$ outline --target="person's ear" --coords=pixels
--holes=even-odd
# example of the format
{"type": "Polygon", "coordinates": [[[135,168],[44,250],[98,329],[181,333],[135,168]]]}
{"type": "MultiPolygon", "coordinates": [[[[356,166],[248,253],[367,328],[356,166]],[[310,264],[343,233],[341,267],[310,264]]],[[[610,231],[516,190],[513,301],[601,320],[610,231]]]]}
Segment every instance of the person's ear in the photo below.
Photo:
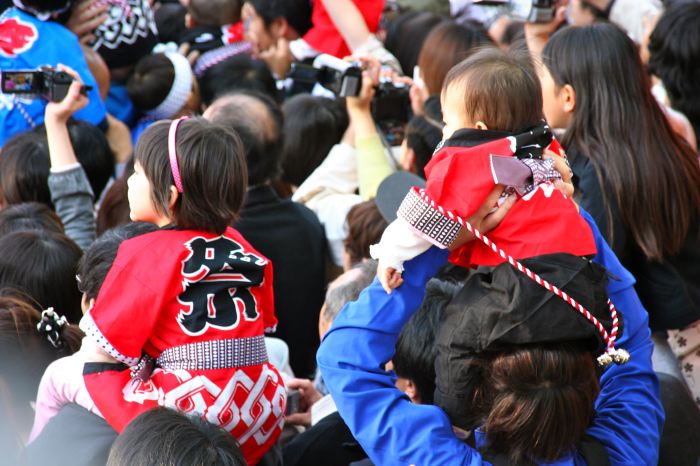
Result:
{"type": "Polygon", "coordinates": [[[562,110],[567,113],[573,113],[576,107],[576,91],[570,84],[566,84],[562,86],[560,91],[561,95],[562,106],[562,110]]]}
{"type": "Polygon", "coordinates": [[[483,122],[481,121],[477,121],[475,124],[475,128],[481,130],[488,130],[488,126],[483,122]]]}
{"type": "Polygon", "coordinates": [[[186,13],[185,18],[185,24],[186,28],[190,29],[194,27],[194,23],[190,14],[188,13],[186,13]]]}
{"type": "Polygon", "coordinates": [[[170,196],[168,204],[169,211],[172,212],[180,194],[175,186],[171,185],[170,188],[170,196]]]}
{"type": "Polygon", "coordinates": [[[415,384],[411,379],[407,379],[406,385],[404,391],[406,394],[414,404],[421,404],[420,397],[419,397],[417,388],[415,384]]]}

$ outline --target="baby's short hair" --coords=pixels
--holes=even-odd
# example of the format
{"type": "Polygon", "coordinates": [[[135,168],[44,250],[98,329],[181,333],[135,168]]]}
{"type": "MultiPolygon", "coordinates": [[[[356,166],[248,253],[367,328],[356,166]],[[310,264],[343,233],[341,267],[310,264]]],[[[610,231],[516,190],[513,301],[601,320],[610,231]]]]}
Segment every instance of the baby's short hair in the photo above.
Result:
{"type": "Polygon", "coordinates": [[[188,7],[188,12],[193,21],[199,26],[210,26],[214,27],[239,22],[242,5],[242,0],[190,0],[188,7]]]}
{"type": "Polygon", "coordinates": [[[503,51],[494,47],[488,47],[480,50],[453,67],[446,76],[441,94],[445,97],[448,89],[453,88],[461,92],[464,103],[465,116],[474,123],[481,121],[491,130],[496,130],[513,132],[532,127],[543,120],[543,102],[540,82],[529,56],[519,51],[503,51]]]}

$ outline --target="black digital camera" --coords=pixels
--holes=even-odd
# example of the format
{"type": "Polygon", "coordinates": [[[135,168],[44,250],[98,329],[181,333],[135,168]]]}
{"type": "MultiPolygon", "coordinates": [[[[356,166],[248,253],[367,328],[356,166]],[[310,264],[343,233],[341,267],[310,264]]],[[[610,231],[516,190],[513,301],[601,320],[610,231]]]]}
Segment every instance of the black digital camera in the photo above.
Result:
{"type": "MultiPolygon", "coordinates": [[[[37,70],[16,70],[12,71],[2,70],[0,82],[2,93],[9,94],[23,94],[32,96],[37,95],[48,101],[59,102],[63,100],[67,94],[73,79],[69,74],[62,71],[57,71],[50,67],[43,67],[37,70]]],[[[83,85],[81,92],[85,94],[93,87],[83,85]]]]}
{"type": "Polygon", "coordinates": [[[317,83],[334,93],[338,97],[354,97],[360,94],[362,82],[362,68],[360,64],[355,62],[348,62],[326,54],[321,54],[313,61],[313,65],[309,65],[294,63],[289,77],[296,83],[313,86],[317,83]]]}

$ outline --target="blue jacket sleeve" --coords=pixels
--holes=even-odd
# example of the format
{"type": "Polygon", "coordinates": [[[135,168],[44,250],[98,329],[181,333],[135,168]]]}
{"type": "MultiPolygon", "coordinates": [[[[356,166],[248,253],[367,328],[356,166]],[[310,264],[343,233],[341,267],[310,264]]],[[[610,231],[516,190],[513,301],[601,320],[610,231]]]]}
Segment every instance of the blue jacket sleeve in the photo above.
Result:
{"type": "Polygon", "coordinates": [[[588,433],[598,439],[607,448],[611,465],[656,465],[658,461],[658,451],[664,415],[659,396],[658,380],[652,368],[651,357],[653,348],[648,323],[648,316],[634,289],[635,279],[621,264],[604,239],[591,216],[582,209],[581,214],[590,225],[596,241],[597,251],[594,262],[606,267],[611,276],[608,287],[609,297],[624,319],[623,333],[616,346],[626,349],[632,357],[627,364],[610,366],[601,377],[601,391],[596,403],[595,417],[588,433]]]}
{"type": "Polygon", "coordinates": [[[476,451],[455,437],[447,415],[436,406],[412,404],[406,395],[395,388],[392,375],[383,369],[383,365],[392,358],[399,331],[422,302],[426,283],[447,259],[447,251],[433,248],[405,264],[404,283],[388,296],[376,279],[360,296],[357,301],[345,306],[324,338],[317,355],[320,370],[341,415],[355,437],[376,465],[482,465],[481,457],[476,451]]]}

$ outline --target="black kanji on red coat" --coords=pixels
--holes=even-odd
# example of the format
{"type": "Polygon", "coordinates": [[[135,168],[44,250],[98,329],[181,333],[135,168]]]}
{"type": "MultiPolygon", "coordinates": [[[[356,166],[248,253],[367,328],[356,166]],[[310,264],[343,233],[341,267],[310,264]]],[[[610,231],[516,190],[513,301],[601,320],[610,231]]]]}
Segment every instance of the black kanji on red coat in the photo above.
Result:
{"type": "Polygon", "coordinates": [[[187,246],[191,253],[183,262],[182,271],[185,289],[178,299],[185,307],[178,317],[178,322],[185,332],[191,335],[200,335],[210,327],[226,330],[236,328],[241,317],[251,322],[259,317],[256,300],[250,291],[251,287],[259,286],[263,282],[266,260],[254,254],[245,251],[240,244],[226,237],[219,237],[212,239],[197,237],[190,241],[187,246]]]}

